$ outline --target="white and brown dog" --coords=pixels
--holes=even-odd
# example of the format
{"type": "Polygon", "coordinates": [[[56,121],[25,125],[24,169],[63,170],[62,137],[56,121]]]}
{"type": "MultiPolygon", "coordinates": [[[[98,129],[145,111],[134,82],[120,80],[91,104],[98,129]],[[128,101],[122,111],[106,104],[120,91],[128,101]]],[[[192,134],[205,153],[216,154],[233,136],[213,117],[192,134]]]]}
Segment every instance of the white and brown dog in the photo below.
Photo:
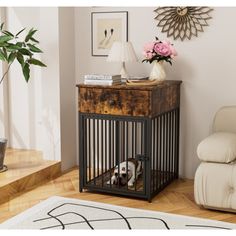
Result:
{"type": "Polygon", "coordinates": [[[138,161],[133,158],[129,158],[127,162],[125,161],[120,163],[119,166],[117,165],[114,170],[114,172],[110,180],[106,182],[108,183],[106,184],[111,184],[124,186],[127,185],[127,179],[128,181],[128,186],[133,186],[138,177],[142,172],[142,168],[141,161],[138,161]],[[128,166],[128,170],[126,169],[128,166]]]}

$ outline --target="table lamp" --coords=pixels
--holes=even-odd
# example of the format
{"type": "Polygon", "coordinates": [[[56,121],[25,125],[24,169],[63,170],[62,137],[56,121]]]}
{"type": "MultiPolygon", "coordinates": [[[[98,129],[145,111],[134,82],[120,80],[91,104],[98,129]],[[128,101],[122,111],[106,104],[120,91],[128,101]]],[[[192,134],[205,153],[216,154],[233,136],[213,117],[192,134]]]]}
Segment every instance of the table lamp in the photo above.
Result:
{"type": "Polygon", "coordinates": [[[134,50],[133,46],[131,42],[121,42],[115,41],[117,42],[114,42],[109,52],[108,56],[107,61],[112,62],[122,62],[122,66],[120,74],[121,74],[121,78],[128,79],[129,77],[127,71],[125,67],[125,62],[132,62],[137,61],[137,57],[134,50]]]}

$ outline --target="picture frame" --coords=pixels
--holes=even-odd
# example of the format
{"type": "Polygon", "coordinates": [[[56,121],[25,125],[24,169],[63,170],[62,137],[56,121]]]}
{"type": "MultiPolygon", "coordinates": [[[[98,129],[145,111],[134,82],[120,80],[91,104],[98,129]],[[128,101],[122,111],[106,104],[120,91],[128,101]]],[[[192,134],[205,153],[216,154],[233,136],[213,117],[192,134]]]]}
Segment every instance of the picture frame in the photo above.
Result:
{"type": "Polygon", "coordinates": [[[111,12],[92,12],[91,15],[91,52],[92,56],[108,56],[109,51],[114,41],[128,41],[128,11],[115,11],[111,12]]]}

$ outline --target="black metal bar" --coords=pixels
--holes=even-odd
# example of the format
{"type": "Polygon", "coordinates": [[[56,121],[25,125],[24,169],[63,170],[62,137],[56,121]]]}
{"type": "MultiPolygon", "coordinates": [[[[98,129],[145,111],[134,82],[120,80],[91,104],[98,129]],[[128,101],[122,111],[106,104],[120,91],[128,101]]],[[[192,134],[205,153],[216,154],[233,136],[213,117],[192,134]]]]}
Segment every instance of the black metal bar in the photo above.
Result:
{"type": "Polygon", "coordinates": [[[91,130],[90,125],[91,127],[90,123],[90,119],[88,119],[88,159],[89,159],[88,163],[89,167],[88,165],[89,169],[89,181],[91,181],[91,130]]]}
{"type": "MultiPolygon", "coordinates": [[[[140,134],[143,140],[144,133],[143,130],[144,130],[144,126],[142,121],[141,123],[141,134],[140,134]]],[[[144,154],[144,148],[143,145],[144,147],[144,142],[141,142],[141,154],[144,154]]]]}
{"type": "MultiPolygon", "coordinates": [[[[144,131],[147,131],[147,122],[145,119],[144,121],[140,123],[140,136],[141,136],[140,140],[141,146],[140,144],[141,148],[141,154],[145,156],[147,156],[144,149],[147,144],[146,145],[147,138],[146,133],[148,133],[144,131]]],[[[142,189],[145,193],[145,195],[147,191],[146,189],[147,185],[146,187],[147,179],[147,173],[146,175],[148,167],[146,164],[146,161],[142,161],[143,169],[144,173],[143,175],[143,179],[142,183],[143,187],[142,189]]]]}
{"type": "Polygon", "coordinates": [[[176,123],[177,125],[176,120],[176,111],[175,109],[173,116],[174,114],[174,151],[175,149],[174,154],[174,161],[173,165],[174,163],[173,169],[174,167],[174,178],[176,178],[176,173],[177,175],[176,170],[176,150],[177,136],[177,132],[176,132],[177,130],[176,123]]]}
{"type": "Polygon", "coordinates": [[[95,179],[96,175],[95,171],[96,169],[95,156],[96,152],[95,145],[95,123],[96,119],[93,119],[93,175],[94,185],[96,185],[96,177],[95,179]]]}
{"type": "Polygon", "coordinates": [[[167,166],[166,170],[167,168],[167,174],[166,172],[167,176],[167,179],[168,183],[170,179],[169,164],[170,161],[169,156],[169,136],[170,138],[169,131],[169,113],[168,111],[166,115],[167,117],[167,134],[166,141],[167,139],[166,144],[166,156],[167,162],[167,166]]]}
{"type": "Polygon", "coordinates": [[[173,137],[173,147],[174,151],[173,158],[173,166],[174,178],[176,178],[176,135],[177,137],[176,132],[176,110],[174,110],[173,113],[173,134],[174,132],[173,137]]]}
{"type": "Polygon", "coordinates": [[[133,159],[135,157],[134,150],[134,142],[135,138],[134,129],[134,123],[135,122],[131,121],[131,135],[132,133],[131,138],[131,154],[133,159]]]}
{"type": "MultiPolygon", "coordinates": [[[[127,121],[123,120],[122,123],[122,157],[120,161],[121,163],[125,161],[126,161],[125,158],[125,147],[126,149],[125,144],[125,122],[127,121]]],[[[120,177],[120,172],[119,175],[120,177]]]]}
{"type": "Polygon", "coordinates": [[[153,127],[151,131],[152,133],[152,156],[151,154],[152,160],[152,165],[151,169],[152,175],[152,192],[156,191],[155,190],[156,182],[156,176],[155,165],[156,157],[155,159],[156,147],[156,126],[155,119],[152,119],[152,121],[153,127]]]}
{"type": "Polygon", "coordinates": [[[176,113],[176,134],[177,132],[176,137],[177,135],[176,140],[177,138],[176,143],[176,178],[180,177],[179,176],[179,115],[180,117],[179,112],[179,107],[176,111],[177,115],[176,113]]]}
{"type": "Polygon", "coordinates": [[[168,167],[169,179],[168,181],[172,180],[171,179],[171,167],[170,169],[171,165],[171,112],[168,112],[168,165],[169,165],[168,167]]]}
{"type": "Polygon", "coordinates": [[[119,121],[116,120],[115,123],[115,128],[116,126],[115,130],[115,134],[116,138],[115,137],[116,147],[116,159],[115,157],[116,161],[116,165],[120,164],[119,163],[120,143],[120,134],[119,136],[120,132],[120,128],[119,121]]]}
{"type": "Polygon", "coordinates": [[[101,143],[101,167],[102,181],[102,188],[104,185],[104,173],[103,168],[104,166],[103,167],[104,163],[103,148],[104,144],[103,141],[104,137],[103,132],[104,131],[103,128],[103,124],[104,120],[101,120],[101,139],[100,137],[101,143]]]}
{"type": "Polygon", "coordinates": [[[111,165],[113,169],[114,166],[114,122],[116,121],[111,120],[111,154],[112,152],[111,157],[111,165]]]}
{"type": "Polygon", "coordinates": [[[99,176],[100,174],[99,169],[100,171],[100,164],[99,166],[100,162],[99,164],[100,160],[100,156],[99,145],[100,137],[99,133],[100,135],[99,130],[99,119],[96,119],[96,142],[97,158],[97,171],[96,176],[99,176]]]}
{"type": "Polygon", "coordinates": [[[128,125],[128,121],[125,122],[126,126],[126,143],[125,141],[126,145],[125,144],[126,152],[126,181],[127,185],[126,183],[126,188],[129,189],[128,182],[129,178],[128,180],[128,146],[129,148],[128,142],[129,134],[128,129],[129,129],[128,125]]]}
{"type": "Polygon", "coordinates": [[[166,124],[165,127],[166,134],[165,147],[165,158],[166,162],[165,171],[165,175],[166,177],[165,182],[168,182],[168,111],[165,115],[166,124]]]}
{"type": "Polygon", "coordinates": [[[175,128],[175,111],[172,112],[172,116],[173,122],[172,120],[173,129],[172,127],[173,131],[173,137],[172,139],[173,145],[172,149],[173,147],[173,153],[172,162],[173,178],[175,178],[175,157],[176,159],[175,152],[175,144],[176,146],[175,142],[176,138],[176,134],[174,133],[176,133],[175,128]]]}
{"type": "Polygon", "coordinates": [[[123,150],[122,161],[121,159],[122,162],[125,161],[125,122],[127,121],[123,121],[122,124],[122,152],[123,150]]]}
{"type": "Polygon", "coordinates": [[[172,180],[174,176],[173,163],[174,158],[173,157],[173,137],[174,139],[173,130],[173,111],[170,112],[171,125],[171,129],[170,136],[171,134],[170,139],[170,148],[171,146],[170,151],[170,164],[171,162],[170,167],[171,174],[171,178],[172,180]]]}
{"type": "Polygon", "coordinates": [[[83,119],[84,133],[84,153],[83,157],[84,161],[84,175],[83,173],[84,183],[88,182],[87,181],[87,119],[83,119]]]}
{"type": "Polygon", "coordinates": [[[152,124],[151,119],[147,119],[145,123],[143,137],[145,137],[144,153],[147,158],[148,158],[145,162],[145,173],[146,179],[144,183],[145,185],[145,190],[147,197],[147,198],[150,203],[151,199],[151,163],[151,134],[152,124]]]}
{"type": "MultiPolygon", "coordinates": [[[[109,175],[111,181],[112,173],[111,158],[112,158],[111,145],[111,121],[110,119],[108,125],[110,126],[108,127],[109,131],[108,134],[109,132],[109,175]]],[[[112,187],[112,184],[110,180],[110,187],[112,187]]]]}
{"type": "Polygon", "coordinates": [[[168,181],[167,176],[167,113],[164,114],[165,120],[164,118],[165,122],[165,126],[164,124],[165,129],[165,133],[164,144],[164,151],[165,155],[164,153],[165,166],[164,170],[165,174],[165,178],[164,182],[166,183],[168,181]]]}
{"type": "Polygon", "coordinates": [[[79,113],[79,130],[80,134],[79,141],[79,165],[80,169],[79,174],[80,175],[79,190],[81,192],[83,191],[84,183],[83,179],[84,173],[83,174],[84,166],[84,162],[83,164],[84,156],[84,149],[83,151],[84,147],[83,142],[84,138],[84,134],[83,119],[83,115],[80,115],[79,113]]]}
{"type": "MultiPolygon", "coordinates": [[[[137,139],[136,128],[137,122],[132,122],[132,158],[135,158],[137,153],[136,148],[137,139]]],[[[137,181],[135,181],[134,191],[136,192],[137,190],[137,181]]],[[[137,180],[137,173],[135,170],[135,180],[137,180]]]]}
{"type": "Polygon", "coordinates": [[[155,118],[156,126],[156,137],[157,135],[156,146],[157,147],[156,150],[155,154],[156,164],[156,169],[155,167],[156,173],[156,177],[155,175],[156,181],[156,187],[155,191],[157,191],[159,184],[159,180],[160,182],[158,174],[159,172],[159,163],[160,159],[159,152],[160,147],[159,144],[160,137],[159,136],[159,117],[157,117],[155,118]]]}
{"type": "Polygon", "coordinates": [[[134,134],[135,132],[135,137],[134,142],[135,140],[135,145],[134,152],[135,150],[134,156],[136,156],[137,152],[137,146],[138,140],[137,127],[138,123],[136,120],[135,124],[135,128],[134,126],[135,131],[134,134]]]}
{"type": "Polygon", "coordinates": [[[161,156],[160,160],[161,158],[160,173],[160,181],[161,179],[160,188],[161,186],[164,182],[164,173],[163,175],[164,169],[164,155],[163,153],[164,149],[163,145],[164,147],[164,140],[163,142],[164,138],[163,139],[164,135],[163,120],[164,119],[163,114],[160,118],[160,131],[161,129],[160,133],[161,131],[160,136],[160,158],[161,156]]]}
{"type": "Polygon", "coordinates": [[[105,161],[105,172],[107,172],[107,145],[108,147],[107,142],[107,120],[105,120],[105,155],[104,153],[105,161]]]}

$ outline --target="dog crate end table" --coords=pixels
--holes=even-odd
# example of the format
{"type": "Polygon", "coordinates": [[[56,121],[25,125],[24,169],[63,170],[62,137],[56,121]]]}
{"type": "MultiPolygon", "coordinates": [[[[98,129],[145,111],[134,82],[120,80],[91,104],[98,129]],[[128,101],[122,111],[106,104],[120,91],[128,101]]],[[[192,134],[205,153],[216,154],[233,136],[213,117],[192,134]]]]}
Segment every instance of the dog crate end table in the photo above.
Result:
{"type": "Polygon", "coordinates": [[[87,85],[81,84],[77,85],[79,94],[79,168],[80,192],[84,189],[101,192],[145,199],[149,201],[158,193],[176,178],[178,178],[179,154],[179,127],[180,89],[181,81],[176,81],[166,80],[157,85],[145,86],[140,86],[118,85],[113,86],[87,85]],[[135,175],[135,181],[132,187],[127,184],[112,184],[110,180],[114,174],[115,167],[119,176],[121,172],[120,163],[127,167],[124,176],[127,180],[131,174],[135,175]],[[128,161],[131,157],[142,165],[142,171],[141,175],[137,175],[136,171],[130,173],[128,167],[128,161]]]}

